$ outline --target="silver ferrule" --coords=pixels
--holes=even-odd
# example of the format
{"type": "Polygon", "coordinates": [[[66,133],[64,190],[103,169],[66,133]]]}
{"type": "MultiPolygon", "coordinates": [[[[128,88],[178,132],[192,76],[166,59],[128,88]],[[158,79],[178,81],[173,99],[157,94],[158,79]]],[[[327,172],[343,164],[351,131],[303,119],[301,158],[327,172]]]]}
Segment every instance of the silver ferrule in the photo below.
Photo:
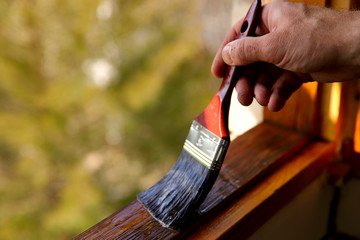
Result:
{"type": "Polygon", "coordinates": [[[211,170],[219,170],[223,161],[223,159],[229,144],[229,140],[223,139],[217,136],[196,121],[194,120],[192,124],[188,135],[183,148],[191,155],[201,163],[211,170]]]}

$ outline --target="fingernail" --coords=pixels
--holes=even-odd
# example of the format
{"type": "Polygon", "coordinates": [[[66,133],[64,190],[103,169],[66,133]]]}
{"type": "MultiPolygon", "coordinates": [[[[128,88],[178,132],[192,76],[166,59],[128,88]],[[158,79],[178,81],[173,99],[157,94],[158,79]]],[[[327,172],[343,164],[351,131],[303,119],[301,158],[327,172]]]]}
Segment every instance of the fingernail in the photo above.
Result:
{"type": "Polygon", "coordinates": [[[231,56],[231,52],[232,50],[231,45],[227,44],[229,45],[227,45],[223,48],[222,55],[223,59],[225,62],[226,63],[230,65],[233,63],[231,56]]]}

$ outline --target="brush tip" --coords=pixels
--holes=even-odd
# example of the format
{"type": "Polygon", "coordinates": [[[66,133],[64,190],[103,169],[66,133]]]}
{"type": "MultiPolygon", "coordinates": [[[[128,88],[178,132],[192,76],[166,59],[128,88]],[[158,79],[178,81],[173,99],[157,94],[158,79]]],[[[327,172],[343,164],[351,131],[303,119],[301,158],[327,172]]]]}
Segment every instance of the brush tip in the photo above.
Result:
{"type": "Polygon", "coordinates": [[[204,199],[208,191],[206,187],[208,185],[212,186],[213,182],[216,180],[217,174],[216,172],[207,168],[188,153],[187,151],[183,150],[180,155],[178,160],[171,170],[156,184],[138,195],[138,199],[156,220],[157,220],[165,227],[179,230],[185,227],[193,217],[197,215],[196,210],[204,199]]]}
{"type": "Polygon", "coordinates": [[[196,211],[212,187],[217,177],[229,143],[229,139],[223,139],[218,137],[196,121],[193,122],[179,158],[172,169],[156,184],[138,195],[138,199],[153,217],[160,222],[163,226],[177,230],[180,230],[190,223],[190,220],[197,215],[196,211]]]}

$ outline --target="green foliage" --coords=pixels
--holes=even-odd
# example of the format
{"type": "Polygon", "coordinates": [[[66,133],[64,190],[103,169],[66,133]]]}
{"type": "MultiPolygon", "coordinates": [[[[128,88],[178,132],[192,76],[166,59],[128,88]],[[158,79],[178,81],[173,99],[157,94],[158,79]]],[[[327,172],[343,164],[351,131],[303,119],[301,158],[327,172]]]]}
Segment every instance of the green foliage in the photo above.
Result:
{"type": "Polygon", "coordinates": [[[206,105],[218,86],[218,81],[210,81],[210,55],[203,47],[197,1],[188,2],[176,0],[119,0],[74,1],[66,0],[15,0],[0,2],[0,119],[0,239],[70,239],[134,199],[137,193],[152,185],[168,171],[177,159],[192,120],[206,105]]]}

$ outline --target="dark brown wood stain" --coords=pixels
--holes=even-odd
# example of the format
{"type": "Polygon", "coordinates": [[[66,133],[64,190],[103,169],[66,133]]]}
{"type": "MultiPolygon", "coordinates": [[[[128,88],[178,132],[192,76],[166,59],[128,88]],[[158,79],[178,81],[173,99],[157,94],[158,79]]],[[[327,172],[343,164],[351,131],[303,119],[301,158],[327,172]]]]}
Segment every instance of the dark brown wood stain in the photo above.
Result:
{"type": "Polygon", "coordinates": [[[96,225],[76,237],[77,240],[82,239],[180,239],[191,232],[204,221],[224,205],[231,201],[234,197],[240,195],[248,188],[289,158],[311,140],[308,136],[289,130],[266,123],[262,123],[236,139],[230,146],[219,176],[208,196],[200,208],[200,216],[190,228],[182,232],[177,232],[163,227],[156,221],[149,214],[137,200],[133,202],[96,225]]]}

